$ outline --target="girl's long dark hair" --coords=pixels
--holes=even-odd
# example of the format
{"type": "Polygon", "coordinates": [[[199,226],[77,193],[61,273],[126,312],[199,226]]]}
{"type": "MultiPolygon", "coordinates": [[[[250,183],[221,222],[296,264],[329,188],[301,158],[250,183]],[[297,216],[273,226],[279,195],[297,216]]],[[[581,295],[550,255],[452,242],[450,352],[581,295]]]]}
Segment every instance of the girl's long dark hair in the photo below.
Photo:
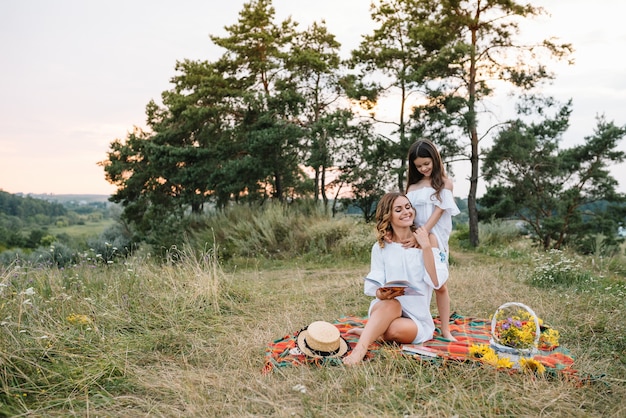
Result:
{"type": "Polygon", "coordinates": [[[439,200],[439,195],[445,184],[444,180],[446,177],[444,165],[443,165],[441,156],[434,144],[430,141],[425,139],[421,139],[412,144],[409,148],[407,157],[408,161],[407,185],[405,191],[408,191],[409,186],[418,182],[424,177],[417,169],[414,162],[418,157],[431,159],[433,167],[431,174],[431,185],[435,190],[435,194],[439,200]]]}

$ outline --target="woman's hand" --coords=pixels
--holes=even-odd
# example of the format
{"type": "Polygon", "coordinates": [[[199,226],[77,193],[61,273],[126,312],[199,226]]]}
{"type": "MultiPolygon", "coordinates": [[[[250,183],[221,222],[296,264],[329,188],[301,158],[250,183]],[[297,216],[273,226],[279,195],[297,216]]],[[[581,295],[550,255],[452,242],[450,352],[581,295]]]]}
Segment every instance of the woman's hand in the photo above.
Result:
{"type": "Polygon", "coordinates": [[[393,299],[404,294],[404,290],[403,288],[397,289],[399,288],[389,288],[381,287],[377,289],[376,293],[376,297],[380,300],[386,300],[393,299]]]}

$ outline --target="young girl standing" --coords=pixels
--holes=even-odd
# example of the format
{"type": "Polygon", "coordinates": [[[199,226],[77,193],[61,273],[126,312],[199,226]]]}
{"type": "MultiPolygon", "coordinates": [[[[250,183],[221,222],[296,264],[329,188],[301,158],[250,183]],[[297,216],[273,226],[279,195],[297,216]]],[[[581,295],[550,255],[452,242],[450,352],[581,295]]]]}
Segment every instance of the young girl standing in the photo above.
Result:
{"type": "MultiPolygon", "coordinates": [[[[449,253],[449,239],[452,229],[452,217],[460,213],[453,196],[453,182],[446,175],[440,154],[432,142],[425,140],[419,140],[410,146],[408,153],[408,169],[406,194],[416,211],[415,225],[422,227],[436,237],[440,249],[446,256],[447,261],[449,253]]],[[[436,291],[436,298],[441,324],[441,331],[444,338],[455,341],[449,330],[450,304],[450,298],[446,285],[436,291]]]]}

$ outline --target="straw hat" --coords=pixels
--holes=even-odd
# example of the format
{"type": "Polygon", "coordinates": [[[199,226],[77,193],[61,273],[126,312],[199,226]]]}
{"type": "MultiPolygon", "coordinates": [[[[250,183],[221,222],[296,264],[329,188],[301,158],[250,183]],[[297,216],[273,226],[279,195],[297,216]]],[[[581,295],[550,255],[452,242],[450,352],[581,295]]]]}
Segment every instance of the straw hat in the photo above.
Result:
{"type": "Polygon", "coordinates": [[[307,356],[316,358],[331,357],[340,357],[346,354],[349,349],[347,341],[341,337],[339,330],[333,324],[323,321],[315,321],[302,330],[298,335],[297,340],[297,345],[300,351],[307,356]]]}

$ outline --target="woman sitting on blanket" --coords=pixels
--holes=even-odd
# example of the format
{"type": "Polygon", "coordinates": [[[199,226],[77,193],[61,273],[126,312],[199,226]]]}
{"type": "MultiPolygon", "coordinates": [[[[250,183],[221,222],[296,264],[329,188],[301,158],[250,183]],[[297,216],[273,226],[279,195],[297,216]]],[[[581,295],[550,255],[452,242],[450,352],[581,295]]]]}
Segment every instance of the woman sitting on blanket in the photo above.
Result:
{"type": "Polygon", "coordinates": [[[444,253],[439,250],[436,238],[421,227],[416,229],[414,225],[415,211],[407,197],[403,193],[392,192],[384,195],[379,202],[376,211],[377,241],[373,246],[371,256],[371,269],[365,282],[364,291],[366,295],[377,297],[371,302],[368,313],[369,318],[364,328],[353,329],[348,332],[360,335],[359,341],[350,354],[343,359],[344,364],[351,365],[360,363],[366,355],[369,345],[379,338],[387,341],[405,344],[417,344],[432,339],[435,327],[430,311],[431,298],[434,289],[438,289],[448,280],[448,268],[444,253]],[[418,295],[403,295],[404,289],[393,289],[380,287],[389,281],[406,280],[418,291],[418,295]],[[402,243],[412,236],[417,240],[418,248],[404,248],[402,243]],[[384,242],[389,230],[392,234],[391,242],[384,242]]]}

